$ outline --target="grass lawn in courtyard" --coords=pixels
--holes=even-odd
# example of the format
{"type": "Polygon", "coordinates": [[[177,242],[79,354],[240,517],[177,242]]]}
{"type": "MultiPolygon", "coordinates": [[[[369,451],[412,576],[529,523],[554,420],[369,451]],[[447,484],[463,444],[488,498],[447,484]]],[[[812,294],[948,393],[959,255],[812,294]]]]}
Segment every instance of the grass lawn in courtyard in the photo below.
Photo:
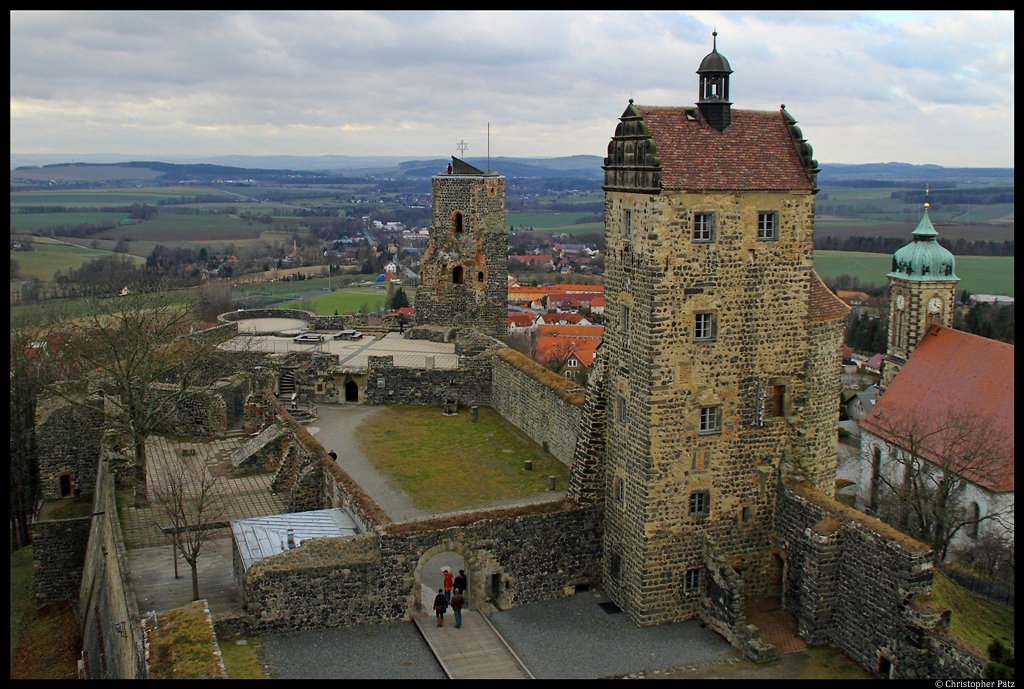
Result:
{"type": "Polygon", "coordinates": [[[489,408],[479,408],[479,422],[472,424],[470,410],[462,408],[456,416],[445,417],[437,406],[403,406],[395,405],[370,418],[357,429],[356,434],[364,452],[377,469],[387,473],[410,495],[416,507],[434,513],[452,511],[501,500],[515,500],[546,493],[548,475],[555,475],[558,489],[565,489],[568,477],[568,467],[489,408]],[[533,470],[524,470],[524,460],[532,460],[533,470]]]}

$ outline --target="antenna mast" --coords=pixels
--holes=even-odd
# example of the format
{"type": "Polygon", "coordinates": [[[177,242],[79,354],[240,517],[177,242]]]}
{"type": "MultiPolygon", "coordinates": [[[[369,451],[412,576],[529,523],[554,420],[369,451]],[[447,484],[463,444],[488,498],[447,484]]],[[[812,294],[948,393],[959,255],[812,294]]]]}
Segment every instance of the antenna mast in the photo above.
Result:
{"type": "Polygon", "coordinates": [[[490,142],[489,125],[489,121],[487,124],[487,172],[490,173],[490,142]]]}

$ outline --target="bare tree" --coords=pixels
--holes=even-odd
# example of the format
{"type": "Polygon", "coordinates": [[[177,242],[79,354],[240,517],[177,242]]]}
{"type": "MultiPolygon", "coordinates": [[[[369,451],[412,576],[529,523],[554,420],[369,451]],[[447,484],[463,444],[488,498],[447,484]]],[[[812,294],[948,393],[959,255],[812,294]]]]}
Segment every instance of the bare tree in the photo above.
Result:
{"type": "Polygon", "coordinates": [[[130,437],[133,446],[136,506],[148,499],[146,476],[146,437],[164,428],[186,399],[203,393],[201,385],[216,379],[215,346],[210,342],[190,337],[194,322],[189,305],[181,303],[179,293],[167,293],[132,294],[112,300],[94,301],[89,304],[90,315],[74,322],[68,328],[74,338],[89,344],[76,349],[63,359],[63,366],[87,369],[92,372],[88,380],[77,385],[61,385],[56,392],[71,402],[81,404],[86,388],[97,387],[105,392],[107,424],[130,437]]]}
{"type": "Polygon", "coordinates": [[[882,435],[891,447],[891,462],[876,474],[875,481],[880,490],[878,505],[880,517],[897,528],[931,545],[941,562],[945,560],[954,537],[966,526],[978,530],[983,522],[1012,519],[1013,503],[996,509],[987,514],[975,514],[964,498],[968,485],[991,485],[998,482],[1003,471],[1012,470],[1004,440],[987,420],[962,410],[950,410],[943,419],[913,413],[899,418],[881,417],[882,435]]]}
{"type": "Polygon", "coordinates": [[[154,462],[153,490],[154,496],[162,512],[170,521],[171,536],[174,547],[190,566],[192,573],[193,600],[199,600],[197,563],[204,545],[210,538],[213,530],[222,526],[218,522],[225,516],[226,504],[220,486],[220,476],[207,466],[205,457],[198,454],[178,457],[159,453],[154,462]]]}

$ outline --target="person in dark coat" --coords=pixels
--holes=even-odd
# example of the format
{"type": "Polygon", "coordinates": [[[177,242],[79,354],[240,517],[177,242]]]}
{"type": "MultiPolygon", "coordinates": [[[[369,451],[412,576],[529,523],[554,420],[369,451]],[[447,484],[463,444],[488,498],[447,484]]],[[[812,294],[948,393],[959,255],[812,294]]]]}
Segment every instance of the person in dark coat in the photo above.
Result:
{"type": "Polygon", "coordinates": [[[455,619],[455,628],[461,628],[461,611],[465,601],[464,597],[461,592],[461,589],[455,587],[451,602],[451,607],[452,607],[455,619]]]}
{"type": "Polygon", "coordinates": [[[458,589],[465,597],[468,582],[464,571],[460,569],[458,575],[454,577],[453,584],[453,588],[458,589]]]}
{"type": "Polygon", "coordinates": [[[436,614],[438,627],[443,627],[443,616],[448,604],[443,589],[439,589],[438,593],[434,600],[433,605],[436,614]]]}

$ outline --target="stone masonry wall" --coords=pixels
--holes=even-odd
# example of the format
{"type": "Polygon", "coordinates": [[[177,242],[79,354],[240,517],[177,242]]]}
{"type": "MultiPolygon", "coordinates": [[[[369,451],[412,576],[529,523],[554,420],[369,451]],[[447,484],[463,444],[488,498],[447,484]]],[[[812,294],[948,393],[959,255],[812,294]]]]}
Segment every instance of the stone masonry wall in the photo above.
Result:
{"type": "Polygon", "coordinates": [[[543,376],[551,373],[514,350],[506,348],[498,351],[491,359],[492,377],[491,406],[503,417],[568,466],[572,464],[583,407],[582,391],[574,384],[559,376],[543,376]]]}
{"type": "Polygon", "coordinates": [[[337,539],[317,539],[304,542],[297,548],[265,559],[251,567],[244,577],[244,594],[253,630],[263,632],[390,622],[408,618],[420,606],[420,579],[424,563],[441,551],[455,551],[466,557],[470,604],[495,595],[502,608],[571,594],[577,584],[593,584],[599,573],[600,526],[597,511],[559,503],[456,515],[423,522],[384,526],[367,535],[337,539]]]}
{"type": "Polygon", "coordinates": [[[83,650],[82,654],[86,678],[141,679],[146,677],[143,633],[137,601],[131,586],[126,552],[118,518],[113,474],[105,462],[100,462],[97,477],[92,520],[79,596],[83,650]]]}
{"type": "Polygon", "coordinates": [[[60,476],[69,476],[73,495],[88,495],[93,492],[96,481],[96,467],[99,460],[104,429],[102,399],[95,396],[92,404],[83,406],[66,403],[55,404],[44,418],[37,420],[36,434],[39,462],[41,493],[44,498],[61,497],[60,476]]]}
{"type": "Polygon", "coordinates": [[[372,404],[442,405],[453,391],[460,406],[491,406],[491,365],[489,360],[460,357],[458,369],[454,370],[402,368],[394,366],[393,356],[369,356],[364,403],[372,404]]]}
{"type": "Polygon", "coordinates": [[[37,607],[78,598],[91,522],[90,516],[81,518],[38,522],[31,525],[33,552],[33,564],[37,607]]]}
{"type": "Polygon", "coordinates": [[[873,671],[888,663],[891,678],[962,677],[973,671],[981,659],[968,660],[947,637],[949,614],[931,603],[934,553],[929,547],[898,532],[878,520],[839,503],[805,484],[785,483],[779,491],[776,524],[778,550],[785,556],[783,606],[797,617],[798,634],[809,643],[833,643],[862,666],[873,671]]]}

